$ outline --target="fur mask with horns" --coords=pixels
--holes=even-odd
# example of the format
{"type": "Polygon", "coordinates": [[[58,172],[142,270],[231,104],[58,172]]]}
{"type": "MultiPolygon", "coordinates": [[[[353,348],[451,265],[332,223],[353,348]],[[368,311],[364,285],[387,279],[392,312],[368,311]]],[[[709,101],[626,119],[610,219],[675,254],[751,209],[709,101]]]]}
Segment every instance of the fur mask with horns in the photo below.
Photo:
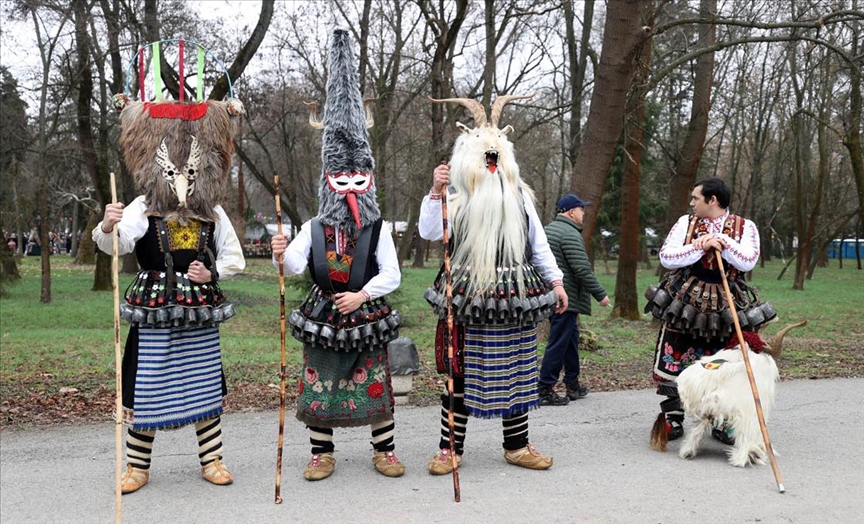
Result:
{"type": "Polygon", "coordinates": [[[314,128],[323,129],[322,152],[322,170],[319,189],[319,205],[318,218],[322,224],[332,226],[349,233],[356,233],[380,218],[381,214],[376,199],[376,189],[373,177],[374,162],[367,136],[367,128],[373,126],[372,118],[367,106],[370,100],[362,100],[356,64],[347,31],[338,29],[333,32],[329,57],[329,73],[326,89],[327,93],[323,121],[317,120],[315,113],[317,104],[307,103],[312,109],[310,123],[314,128]]]}
{"type": "Polygon", "coordinates": [[[482,290],[488,283],[497,281],[496,270],[502,266],[519,268],[520,278],[527,238],[527,227],[523,196],[533,199],[533,192],[522,180],[512,144],[506,136],[514,129],[510,125],[499,129],[498,124],[504,106],[514,100],[532,98],[533,95],[505,95],[497,97],[492,104],[488,122],[484,107],[474,99],[456,98],[439,100],[430,98],[433,103],[455,103],[463,106],[471,112],[475,125],[473,129],[461,123],[456,124],[462,133],[456,140],[450,162],[450,178],[453,194],[448,198],[452,216],[451,224],[454,237],[458,240],[452,259],[454,265],[470,267],[473,286],[482,290]]]}
{"type": "Polygon", "coordinates": [[[214,208],[224,196],[232,159],[235,128],[233,117],[243,113],[242,107],[236,99],[227,102],[211,101],[200,103],[158,102],[127,102],[123,107],[120,116],[120,142],[126,165],[146,198],[147,214],[185,223],[189,218],[214,222],[217,218],[214,208]]]}

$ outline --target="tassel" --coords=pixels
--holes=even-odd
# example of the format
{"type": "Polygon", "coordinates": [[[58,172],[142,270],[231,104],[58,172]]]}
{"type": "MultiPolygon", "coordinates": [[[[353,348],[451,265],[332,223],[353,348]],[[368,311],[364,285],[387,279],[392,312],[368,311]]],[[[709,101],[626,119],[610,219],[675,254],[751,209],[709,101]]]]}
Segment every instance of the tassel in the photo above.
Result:
{"type": "Polygon", "coordinates": [[[666,451],[667,443],[667,424],[665,416],[663,413],[659,413],[651,431],[650,440],[650,448],[655,451],[664,452],[666,451]]]}

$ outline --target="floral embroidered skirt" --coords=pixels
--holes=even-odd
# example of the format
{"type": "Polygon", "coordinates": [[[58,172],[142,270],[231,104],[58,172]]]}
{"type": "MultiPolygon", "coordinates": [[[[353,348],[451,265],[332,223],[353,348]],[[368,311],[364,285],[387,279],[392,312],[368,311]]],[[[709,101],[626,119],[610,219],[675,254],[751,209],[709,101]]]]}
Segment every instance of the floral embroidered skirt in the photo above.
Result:
{"type": "Polygon", "coordinates": [[[392,419],[394,407],[393,395],[386,348],[358,351],[339,351],[306,344],[304,348],[304,363],[299,388],[296,418],[309,426],[329,428],[361,426],[392,419]]]}
{"type": "Polygon", "coordinates": [[[716,338],[709,340],[679,331],[664,324],[660,331],[654,357],[653,375],[654,381],[674,381],[681,372],[704,356],[711,356],[725,347],[726,342],[716,338]]]}

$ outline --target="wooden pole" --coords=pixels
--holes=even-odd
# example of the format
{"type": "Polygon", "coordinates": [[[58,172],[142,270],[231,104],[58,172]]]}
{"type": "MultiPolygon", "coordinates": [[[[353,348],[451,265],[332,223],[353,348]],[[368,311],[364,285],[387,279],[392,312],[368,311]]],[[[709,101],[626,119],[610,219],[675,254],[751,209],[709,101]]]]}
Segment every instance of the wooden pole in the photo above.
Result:
{"type": "MultiPolygon", "coordinates": [[[[277,451],[275,494],[275,504],[282,504],[281,489],[281,478],[285,415],[286,393],[286,327],[285,304],[285,290],[283,260],[283,256],[281,253],[278,257],[279,291],[280,295],[280,396],[279,427],[277,451]]],[[[274,175],[274,183],[275,203],[277,218],[277,234],[282,236],[282,226],[279,177],[274,175]]]]}
{"type": "Polygon", "coordinates": [[[735,307],[734,300],[728,282],[720,250],[715,250],[715,254],[721,276],[726,298],[740,347],[754,400],[760,428],[778,489],[780,493],[785,493],[785,486],[775,458],[763,412],[761,401],[749,359],[749,348],[743,336],[735,307]]]}
{"type": "Polygon", "coordinates": [[[447,196],[447,185],[443,185],[441,191],[441,199],[443,234],[444,258],[444,270],[446,282],[447,322],[447,329],[446,338],[448,358],[448,378],[447,382],[448,394],[448,419],[449,441],[454,493],[454,500],[460,503],[461,497],[455,441],[455,422],[454,407],[455,403],[454,382],[454,345],[453,336],[454,324],[452,302],[452,276],[450,264],[449,226],[448,219],[447,196]]]}
{"type": "MultiPolygon", "coordinates": [[[[122,523],[122,464],[123,460],[122,445],[123,438],[122,431],[123,416],[122,399],[122,358],[120,340],[120,320],[119,279],[119,253],[117,224],[113,225],[112,232],[112,280],[114,315],[115,382],[116,393],[115,404],[115,523],[122,523]]],[[[117,196],[115,174],[112,169],[110,173],[110,184],[112,204],[117,204],[117,196]]]]}

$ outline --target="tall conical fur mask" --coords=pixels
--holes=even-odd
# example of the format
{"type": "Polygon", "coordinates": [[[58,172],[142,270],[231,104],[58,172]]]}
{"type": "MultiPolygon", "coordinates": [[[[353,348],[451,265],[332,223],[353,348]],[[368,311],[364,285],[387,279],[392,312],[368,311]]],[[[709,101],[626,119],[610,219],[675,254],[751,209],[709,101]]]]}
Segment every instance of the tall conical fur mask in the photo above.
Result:
{"type": "Polygon", "coordinates": [[[373,176],[374,163],[367,135],[367,120],[360,90],[356,63],[347,31],[338,29],[333,32],[329,57],[329,72],[323,124],[324,128],[322,150],[322,171],[319,192],[319,209],[318,216],[321,222],[349,232],[356,232],[380,218],[380,211],[377,204],[373,176]]]}

